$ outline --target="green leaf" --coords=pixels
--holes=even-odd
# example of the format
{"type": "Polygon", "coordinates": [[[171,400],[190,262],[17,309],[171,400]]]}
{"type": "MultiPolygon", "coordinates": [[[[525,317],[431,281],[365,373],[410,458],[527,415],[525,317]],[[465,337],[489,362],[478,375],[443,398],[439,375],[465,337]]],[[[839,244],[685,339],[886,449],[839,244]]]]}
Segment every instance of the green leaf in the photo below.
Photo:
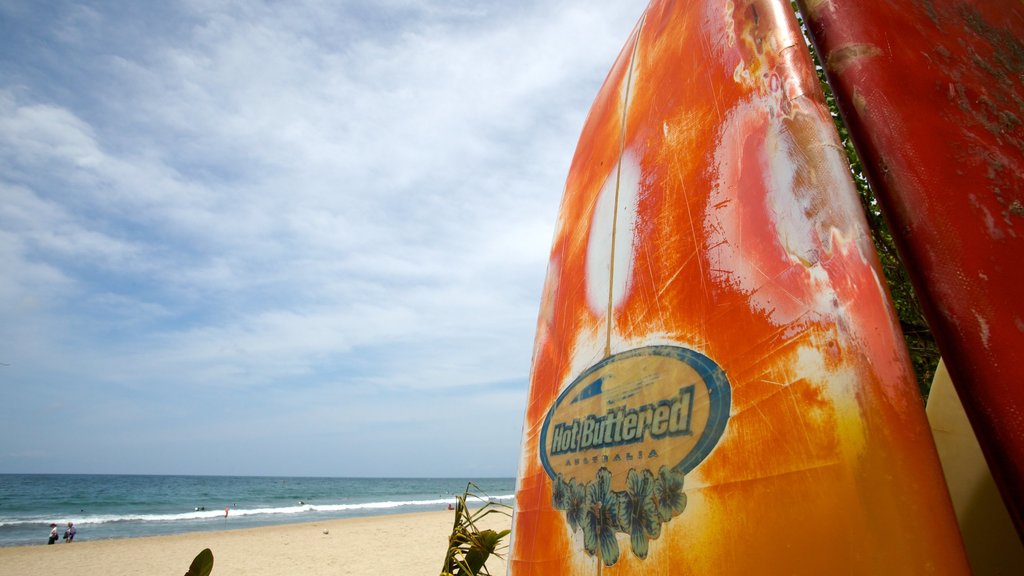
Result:
{"type": "Polygon", "coordinates": [[[211,550],[208,548],[200,552],[195,558],[185,576],[209,576],[212,570],[214,562],[214,558],[211,550]]]}
{"type": "Polygon", "coordinates": [[[474,576],[488,573],[485,565],[488,558],[492,555],[499,556],[498,551],[501,541],[510,531],[479,530],[477,523],[490,514],[510,515],[510,506],[492,501],[471,492],[472,488],[480,489],[474,484],[469,482],[464,495],[456,496],[455,517],[452,531],[449,537],[449,544],[441,574],[456,576],[474,576]],[[468,500],[482,502],[482,506],[474,511],[467,504],[468,500]]]}

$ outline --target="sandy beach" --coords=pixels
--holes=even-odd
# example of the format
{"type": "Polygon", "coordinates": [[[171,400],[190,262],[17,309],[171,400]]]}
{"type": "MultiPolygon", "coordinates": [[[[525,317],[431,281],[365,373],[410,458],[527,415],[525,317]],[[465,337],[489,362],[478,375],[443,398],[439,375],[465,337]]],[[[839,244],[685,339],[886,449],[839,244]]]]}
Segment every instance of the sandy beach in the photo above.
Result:
{"type": "MultiPolygon", "coordinates": [[[[78,576],[144,575],[180,575],[186,572],[193,558],[204,548],[210,548],[216,558],[211,576],[276,576],[281,574],[322,575],[369,575],[373,574],[438,576],[455,516],[451,510],[421,513],[323,521],[300,524],[166,536],[97,541],[89,541],[87,531],[79,531],[80,541],[68,544],[45,545],[45,533],[37,546],[0,548],[0,576],[56,575],[71,574],[78,576]]],[[[511,527],[511,518],[490,513],[481,527],[499,530],[511,527]]],[[[495,575],[505,574],[505,561],[493,557],[486,567],[495,575]]]]}

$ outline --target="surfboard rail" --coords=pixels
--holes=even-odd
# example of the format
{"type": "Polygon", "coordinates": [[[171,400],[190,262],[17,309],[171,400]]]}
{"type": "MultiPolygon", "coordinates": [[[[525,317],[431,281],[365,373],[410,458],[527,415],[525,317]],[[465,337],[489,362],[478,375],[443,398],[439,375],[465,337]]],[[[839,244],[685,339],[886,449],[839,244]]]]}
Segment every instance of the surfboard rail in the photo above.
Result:
{"type": "Polygon", "coordinates": [[[838,104],[890,228],[944,360],[1020,536],[1024,539],[1024,124],[1024,3],[1010,0],[888,0],[882,3],[853,0],[799,0],[838,104]]]}

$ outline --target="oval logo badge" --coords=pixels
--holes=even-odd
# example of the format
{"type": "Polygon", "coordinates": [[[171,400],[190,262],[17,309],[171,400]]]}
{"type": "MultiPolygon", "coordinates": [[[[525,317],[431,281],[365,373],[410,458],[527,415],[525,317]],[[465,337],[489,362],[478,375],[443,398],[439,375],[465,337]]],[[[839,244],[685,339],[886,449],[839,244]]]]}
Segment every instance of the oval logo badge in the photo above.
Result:
{"type": "Polygon", "coordinates": [[[628,532],[634,555],[646,559],[650,540],[657,539],[661,525],[685,510],[684,476],[702,462],[716,446],[725,430],[731,407],[731,389],[724,371],[711,359],[695,351],[681,347],[661,345],[641,348],[610,356],[582,373],[561,393],[547,415],[540,436],[541,461],[552,480],[553,508],[564,511],[571,531],[582,530],[586,553],[599,556],[607,566],[616,562],[620,554],[615,540],[607,535],[616,532],[628,532]]]}

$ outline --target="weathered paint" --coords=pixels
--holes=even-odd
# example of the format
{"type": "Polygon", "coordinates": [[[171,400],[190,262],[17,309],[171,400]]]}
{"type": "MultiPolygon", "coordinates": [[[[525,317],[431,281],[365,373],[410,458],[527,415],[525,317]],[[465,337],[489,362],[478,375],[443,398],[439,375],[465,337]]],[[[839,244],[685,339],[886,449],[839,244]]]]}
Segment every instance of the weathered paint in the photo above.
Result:
{"type": "Polygon", "coordinates": [[[784,0],[653,1],[631,36],[591,108],[567,179],[539,315],[509,561],[510,574],[695,574],[968,573],[967,565],[923,409],[845,159],[792,12],[784,0]],[[694,439],[676,452],[646,438],[682,428],[682,403],[693,406],[694,439]],[[634,362],[643,353],[678,359],[652,367],[634,362]],[[579,429],[592,416],[586,440],[579,429]]]}
{"type": "Polygon", "coordinates": [[[1024,210],[1024,29],[1024,4],[1018,0],[965,1],[961,0],[827,0],[803,3],[810,31],[825,61],[829,79],[869,177],[881,203],[939,347],[1019,532],[1024,538],[1024,210]]]}

